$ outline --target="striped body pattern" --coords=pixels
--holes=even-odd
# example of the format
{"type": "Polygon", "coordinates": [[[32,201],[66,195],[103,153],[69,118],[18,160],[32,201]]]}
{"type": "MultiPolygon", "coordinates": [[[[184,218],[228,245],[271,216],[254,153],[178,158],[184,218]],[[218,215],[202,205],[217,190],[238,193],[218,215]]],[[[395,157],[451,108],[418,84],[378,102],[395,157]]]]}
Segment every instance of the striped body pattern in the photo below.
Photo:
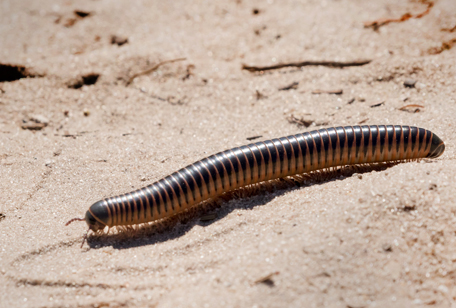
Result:
{"type": "Polygon", "coordinates": [[[226,192],[248,185],[331,167],[380,162],[387,162],[421,158],[435,158],[443,153],[445,146],[441,139],[429,130],[410,126],[388,125],[370,126],[364,125],[329,128],[250,144],[221,152],[198,161],[148,186],[126,194],[101,200],[92,205],[87,212],[85,219],[91,230],[96,231],[108,227],[146,223],[177,214],[207,199],[216,197],[226,192]]]}

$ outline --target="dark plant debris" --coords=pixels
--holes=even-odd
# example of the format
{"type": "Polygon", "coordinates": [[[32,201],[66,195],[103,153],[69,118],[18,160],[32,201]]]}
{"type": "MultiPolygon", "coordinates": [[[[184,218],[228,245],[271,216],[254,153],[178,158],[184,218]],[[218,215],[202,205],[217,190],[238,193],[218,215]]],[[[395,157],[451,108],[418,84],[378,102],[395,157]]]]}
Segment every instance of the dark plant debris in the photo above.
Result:
{"type": "Polygon", "coordinates": [[[263,99],[269,97],[263,94],[258,90],[256,90],[256,99],[258,100],[263,99]]]}
{"type": "Polygon", "coordinates": [[[311,126],[314,121],[312,120],[307,120],[303,118],[298,118],[291,114],[290,116],[286,118],[289,123],[291,124],[295,124],[299,126],[303,126],[307,128],[307,127],[311,126]]]}
{"type": "Polygon", "coordinates": [[[80,10],[76,10],[75,9],[74,14],[77,16],[81,18],[83,18],[87,17],[91,15],[91,12],[84,11],[80,10]]]}
{"type": "Polygon", "coordinates": [[[370,118],[365,118],[367,119],[364,119],[358,122],[357,124],[362,124],[366,123],[369,119],[370,118]]]}
{"type": "Polygon", "coordinates": [[[194,74],[193,70],[195,69],[195,65],[193,64],[188,64],[186,70],[186,75],[181,79],[184,81],[188,79],[190,79],[190,77],[194,76],[194,74]]]}
{"type": "Polygon", "coordinates": [[[150,73],[156,70],[161,66],[165,64],[170,63],[187,60],[185,59],[187,58],[178,58],[176,59],[168,60],[160,62],[152,67],[145,70],[141,72],[135,74],[130,77],[126,83],[126,86],[130,85],[133,81],[136,78],[142,75],[145,75],[150,73]]]}
{"type": "Polygon", "coordinates": [[[408,104],[410,105],[405,105],[397,110],[404,111],[412,113],[417,113],[421,111],[420,107],[421,108],[424,108],[424,106],[416,104],[408,104]]]}
{"type": "Polygon", "coordinates": [[[118,36],[116,35],[112,35],[111,38],[111,44],[121,46],[129,42],[127,37],[118,36]]]}
{"type": "Polygon", "coordinates": [[[428,52],[429,54],[434,55],[439,54],[446,50],[450,50],[455,44],[456,46],[456,38],[450,40],[442,42],[441,46],[429,49],[428,52]]]}
{"type": "Polygon", "coordinates": [[[45,75],[35,73],[31,69],[27,68],[24,66],[20,65],[4,64],[0,63],[0,82],[9,82],[29,77],[32,78],[38,77],[42,77],[45,75]]]}
{"type": "Polygon", "coordinates": [[[82,86],[87,85],[93,85],[97,82],[99,77],[100,77],[100,74],[95,73],[91,73],[76,78],[72,80],[67,83],[68,88],[77,89],[83,88],[82,87],[82,86]]]}
{"type": "Polygon", "coordinates": [[[0,221],[6,218],[6,215],[2,213],[0,213],[0,221]]]}
{"type": "Polygon", "coordinates": [[[351,103],[355,102],[355,98],[350,99],[347,103],[348,104],[353,104],[351,103]]]}
{"type": "Polygon", "coordinates": [[[330,61],[308,61],[298,62],[282,63],[270,66],[251,66],[244,64],[242,65],[242,69],[252,72],[257,72],[262,71],[279,69],[287,67],[292,67],[315,66],[324,66],[336,68],[339,68],[355,66],[362,66],[368,64],[373,60],[357,60],[355,61],[346,62],[330,61]]]}
{"type": "Polygon", "coordinates": [[[312,94],[332,94],[339,95],[343,94],[343,89],[327,90],[322,90],[318,89],[313,91],[312,90],[312,94]]]}
{"type": "MultiPolygon", "coordinates": [[[[93,14],[90,12],[79,10],[72,11],[74,12],[75,17],[72,17],[65,20],[64,26],[68,28],[73,26],[75,25],[77,21],[90,16],[93,14]]],[[[60,17],[54,22],[57,24],[61,21],[61,17],[60,17]]]]}
{"type": "MultiPolygon", "coordinates": [[[[73,26],[74,26],[74,25],[77,21],[79,19],[75,18],[69,18],[69,20],[68,18],[64,24],[65,27],[69,28],[73,26]]],[[[58,23],[58,21],[55,22],[58,23]]]]}
{"type": "Polygon", "coordinates": [[[191,100],[186,96],[185,95],[182,97],[176,97],[172,95],[171,95],[167,97],[166,100],[170,105],[181,106],[181,105],[185,105],[191,100]]]}
{"type": "Polygon", "coordinates": [[[371,28],[375,31],[377,31],[380,27],[394,22],[398,23],[406,21],[412,18],[416,18],[417,19],[421,18],[429,13],[431,9],[434,5],[434,2],[430,1],[423,1],[422,0],[423,4],[427,4],[427,9],[421,13],[414,15],[409,12],[408,12],[404,14],[399,18],[386,18],[375,20],[376,21],[365,22],[364,25],[365,28],[371,28]]]}
{"type": "Polygon", "coordinates": [[[451,33],[456,31],[456,24],[454,27],[450,28],[442,28],[441,31],[445,32],[449,32],[451,33]]]}
{"type": "Polygon", "coordinates": [[[384,102],[380,102],[382,103],[379,103],[371,105],[369,106],[372,108],[378,107],[384,105],[384,102]]]}
{"type": "Polygon", "coordinates": [[[405,212],[408,212],[416,210],[416,206],[414,205],[408,205],[404,206],[401,210],[405,212]]]}
{"type": "Polygon", "coordinates": [[[279,274],[278,270],[277,272],[274,272],[256,280],[254,283],[255,284],[259,284],[261,283],[266,285],[270,287],[274,287],[275,284],[272,278],[277,275],[279,274]]]}
{"type": "Polygon", "coordinates": [[[294,82],[286,86],[280,88],[277,90],[282,91],[293,90],[298,88],[299,82],[294,82]]]}
{"type": "Polygon", "coordinates": [[[246,139],[249,141],[257,139],[263,137],[262,135],[256,135],[258,136],[247,137],[246,139]]]}

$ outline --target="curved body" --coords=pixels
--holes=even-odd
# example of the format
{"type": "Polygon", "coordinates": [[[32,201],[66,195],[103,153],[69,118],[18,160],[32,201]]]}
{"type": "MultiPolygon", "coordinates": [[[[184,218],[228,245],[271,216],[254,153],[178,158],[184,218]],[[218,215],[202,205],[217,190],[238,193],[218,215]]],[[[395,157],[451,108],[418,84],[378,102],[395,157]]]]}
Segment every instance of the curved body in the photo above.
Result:
{"type": "Polygon", "coordinates": [[[93,232],[108,226],[131,225],[149,222],[174,215],[210,198],[216,197],[224,193],[247,185],[330,167],[368,163],[396,161],[405,159],[434,158],[440,156],[446,147],[441,139],[429,130],[410,126],[394,126],[390,125],[370,126],[365,125],[328,128],[250,144],[221,152],[198,161],[148,186],[129,193],[101,200],[92,205],[86,213],[86,221],[93,232]]]}

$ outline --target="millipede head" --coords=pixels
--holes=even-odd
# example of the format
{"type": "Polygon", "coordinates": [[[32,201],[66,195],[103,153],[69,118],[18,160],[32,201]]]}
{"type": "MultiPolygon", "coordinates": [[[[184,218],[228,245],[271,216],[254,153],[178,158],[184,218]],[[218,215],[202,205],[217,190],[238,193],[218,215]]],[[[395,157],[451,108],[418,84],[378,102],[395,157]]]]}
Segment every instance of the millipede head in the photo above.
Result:
{"type": "Polygon", "coordinates": [[[106,220],[107,222],[108,216],[108,215],[103,205],[102,201],[100,201],[92,205],[86,213],[85,220],[87,224],[92,231],[96,232],[99,230],[103,230],[107,225],[106,220]]]}

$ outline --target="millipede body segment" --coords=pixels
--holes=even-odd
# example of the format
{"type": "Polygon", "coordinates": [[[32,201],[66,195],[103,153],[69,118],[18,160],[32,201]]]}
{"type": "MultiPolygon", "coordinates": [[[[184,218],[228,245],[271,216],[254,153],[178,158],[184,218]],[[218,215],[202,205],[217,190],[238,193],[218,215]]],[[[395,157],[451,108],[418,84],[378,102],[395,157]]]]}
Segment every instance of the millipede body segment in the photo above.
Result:
{"type": "Polygon", "coordinates": [[[226,192],[248,185],[331,167],[369,163],[398,161],[410,159],[439,157],[444,151],[445,145],[437,135],[428,130],[411,126],[386,125],[372,126],[351,126],[322,129],[295,135],[253,143],[221,152],[198,161],[150,185],[129,193],[105,199],[94,203],[86,213],[85,220],[92,231],[102,230],[106,227],[133,225],[149,222],[175,215],[207,199],[216,197],[226,192]]]}

